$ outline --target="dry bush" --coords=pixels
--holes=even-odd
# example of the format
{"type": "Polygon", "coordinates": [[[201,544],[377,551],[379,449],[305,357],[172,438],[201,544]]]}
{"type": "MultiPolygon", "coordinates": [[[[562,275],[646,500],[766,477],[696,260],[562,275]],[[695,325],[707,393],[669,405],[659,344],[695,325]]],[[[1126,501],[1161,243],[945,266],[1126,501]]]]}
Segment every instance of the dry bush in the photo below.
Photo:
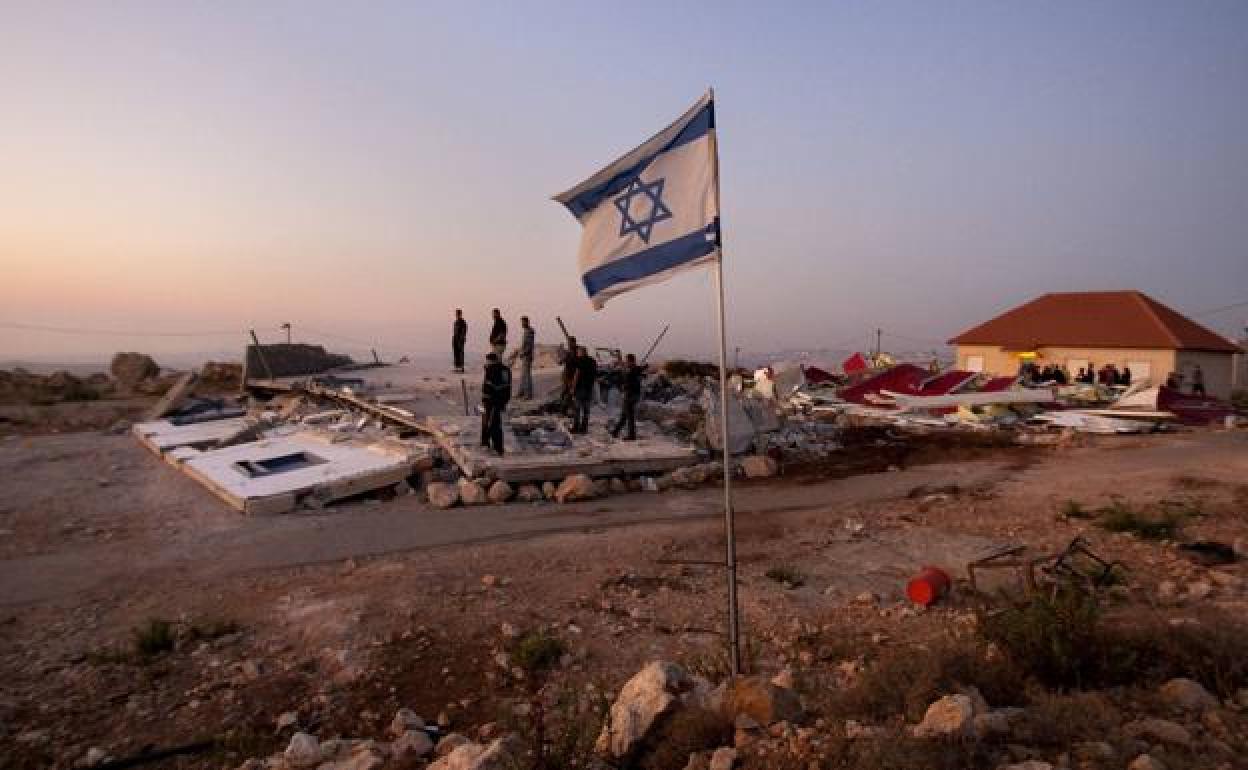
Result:
{"type": "Polygon", "coordinates": [[[853,686],[843,690],[827,687],[811,693],[815,700],[817,710],[841,718],[881,722],[901,714],[911,721],[918,721],[932,702],[949,693],[974,685],[993,706],[1016,705],[1024,689],[1025,680],[1020,669],[1007,659],[989,654],[986,645],[974,638],[958,639],[947,637],[923,647],[892,648],[868,667],[853,686]]]}
{"type": "Polygon", "coordinates": [[[1014,726],[1014,738],[1029,745],[1066,747],[1078,741],[1101,739],[1122,722],[1124,718],[1112,701],[1102,693],[1086,692],[1063,694],[1032,692],[1027,708],[1014,726]]]}

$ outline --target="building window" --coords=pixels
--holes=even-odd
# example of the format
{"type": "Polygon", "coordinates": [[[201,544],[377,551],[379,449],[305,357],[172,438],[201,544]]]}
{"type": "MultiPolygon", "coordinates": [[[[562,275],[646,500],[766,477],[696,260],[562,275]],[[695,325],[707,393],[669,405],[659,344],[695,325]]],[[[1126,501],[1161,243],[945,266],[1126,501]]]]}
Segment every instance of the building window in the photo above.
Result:
{"type": "Polygon", "coordinates": [[[1147,361],[1127,361],[1126,366],[1131,370],[1133,383],[1151,381],[1151,362],[1147,361]]]}
{"type": "Polygon", "coordinates": [[[965,359],[965,370],[972,372],[984,372],[984,357],[981,355],[968,355],[965,359]]]}

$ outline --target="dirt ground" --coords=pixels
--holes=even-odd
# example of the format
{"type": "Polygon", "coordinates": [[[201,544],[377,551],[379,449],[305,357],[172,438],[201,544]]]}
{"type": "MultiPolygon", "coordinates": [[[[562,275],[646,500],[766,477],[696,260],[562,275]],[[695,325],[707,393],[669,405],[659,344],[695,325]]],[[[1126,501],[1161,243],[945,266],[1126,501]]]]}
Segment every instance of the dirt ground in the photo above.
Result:
{"type": "MultiPolygon", "coordinates": [[[[610,694],[649,659],[671,659],[709,676],[723,675],[724,573],[708,563],[723,559],[718,488],[626,495],[572,505],[511,505],[435,512],[414,496],[269,519],[243,519],[123,435],[82,432],[0,438],[0,767],[71,767],[94,746],[113,758],[208,740],[214,746],[155,767],[227,767],[283,749],[293,726],[277,721],[284,714],[319,736],[380,737],[399,706],[463,732],[512,719],[528,693],[524,675],[499,658],[516,632],[541,628],[567,645],[559,674],[570,687],[610,694]],[[171,622],[175,649],[144,657],[133,652],[135,633],[155,619],[171,622]]],[[[1185,558],[1173,543],[1108,532],[1079,515],[1080,510],[1168,501],[1189,511],[1182,536],[1248,547],[1248,433],[1198,430],[1151,437],[1108,437],[1064,448],[923,444],[741,485],[737,534],[746,658],[750,670],[765,673],[833,665],[859,651],[896,647],[966,620],[965,563],[1003,544],[1026,544],[1037,552],[1055,552],[1082,532],[1097,552],[1128,567],[1131,580],[1118,598],[1141,612],[1244,611],[1243,565],[1207,568],[1185,558]],[[906,581],[928,563],[947,569],[959,581],[952,596],[926,612],[903,601],[906,581]],[[1188,600],[1170,597],[1194,582],[1210,583],[1208,595],[1188,600]]]]}

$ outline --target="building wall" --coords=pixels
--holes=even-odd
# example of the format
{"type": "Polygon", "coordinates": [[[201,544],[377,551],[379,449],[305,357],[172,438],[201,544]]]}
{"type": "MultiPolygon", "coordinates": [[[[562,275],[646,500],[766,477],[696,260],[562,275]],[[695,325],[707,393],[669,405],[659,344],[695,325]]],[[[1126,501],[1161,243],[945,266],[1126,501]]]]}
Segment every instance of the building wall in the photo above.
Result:
{"type": "MultiPolygon", "coordinates": [[[[1042,347],[1034,351],[1037,355],[1035,362],[1042,367],[1048,364],[1065,365],[1073,377],[1085,361],[1098,369],[1105,364],[1114,363],[1119,369],[1131,365],[1134,380],[1142,379],[1144,368],[1148,369],[1148,379],[1154,384],[1161,384],[1175,367],[1175,351],[1163,349],[1118,349],[1051,347],[1042,347]]],[[[978,358],[983,359],[982,371],[997,375],[1012,375],[1017,373],[1021,360],[1017,351],[1008,351],[996,346],[970,345],[959,345],[957,349],[956,365],[963,369],[971,369],[978,358]]],[[[1206,368],[1207,389],[1212,382],[1206,368]]],[[[1229,356],[1223,356],[1228,359],[1227,368],[1229,383],[1229,356]]]]}
{"type": "Polygon", "coordinates": [[[1197,363],[1201,367],[1207,394],[1220,399],[1229,399],[1232,387],[1234,361],[1232,354],[1226,353],[1187,351],[1178,351],[1178,371],[1184,375],[1184,390],[1189,391],[1192,372],[1197,363]]]}

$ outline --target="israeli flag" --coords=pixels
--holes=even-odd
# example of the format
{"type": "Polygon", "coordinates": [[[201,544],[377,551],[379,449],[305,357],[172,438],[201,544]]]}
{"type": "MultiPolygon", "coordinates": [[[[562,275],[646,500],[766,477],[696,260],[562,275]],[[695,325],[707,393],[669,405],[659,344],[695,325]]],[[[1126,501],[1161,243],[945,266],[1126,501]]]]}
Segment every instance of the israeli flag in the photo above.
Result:
{"type": "Polygon", "coordinates": [[[582,280],[595,309],[601,309],[610,298],[633,289],[665,280],[676,273],[706,264],[719,258],[720,249],[714,102],[710,91],[679,119],[640,146],[553,200],[563,204],[583,226],[579,258],[582,280]]]}

